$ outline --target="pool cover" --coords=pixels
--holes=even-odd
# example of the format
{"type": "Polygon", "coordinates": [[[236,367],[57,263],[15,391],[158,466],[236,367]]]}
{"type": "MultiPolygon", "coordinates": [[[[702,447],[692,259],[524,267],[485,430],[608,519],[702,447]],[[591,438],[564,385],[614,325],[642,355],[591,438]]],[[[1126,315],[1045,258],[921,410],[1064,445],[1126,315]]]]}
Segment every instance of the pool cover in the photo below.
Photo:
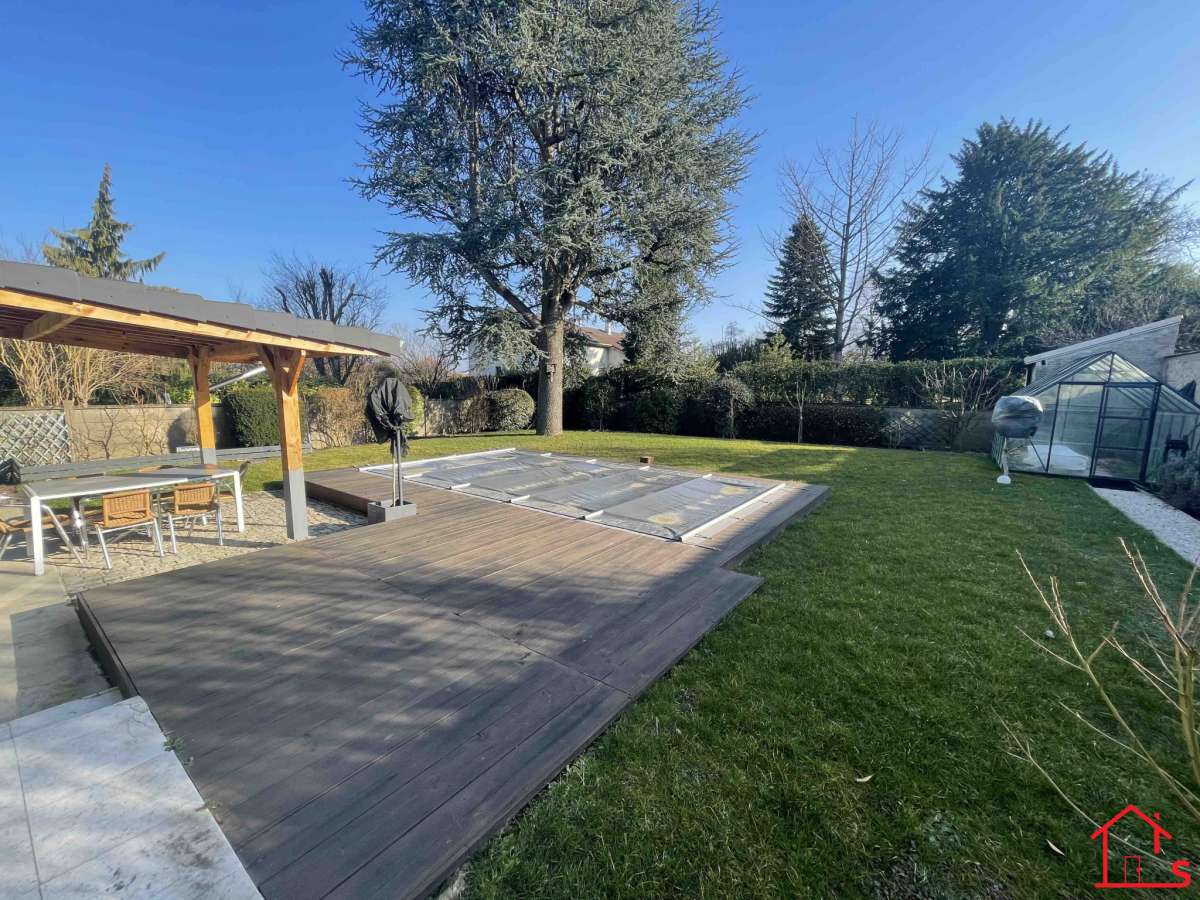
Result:
{"type": "MultiPolygon", "coordinates": [[[[406,480],[572,517],[672,540],[682,540],[782,485],[718,474],[700,476],[677,470],[515,450],[502,450],[407,463],[401,468],[406,480]]],[[[391,466],[369,466],[362,471],[391,478],[391,466]]]]}

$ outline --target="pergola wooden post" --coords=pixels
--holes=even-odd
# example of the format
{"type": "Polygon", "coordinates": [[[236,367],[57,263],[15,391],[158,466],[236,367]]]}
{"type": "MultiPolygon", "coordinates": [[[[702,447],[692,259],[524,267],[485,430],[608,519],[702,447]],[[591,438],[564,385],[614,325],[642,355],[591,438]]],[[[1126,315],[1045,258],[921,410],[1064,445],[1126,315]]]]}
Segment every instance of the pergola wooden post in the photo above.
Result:
{"type": "Polygon", "coordinates": [[[258,351],[275,390],[278,409],[283,488],[286,511],[286,523],[288,538],[300,540],[307,538],[306,495],[303,473],[301,420],[299,397],[299,381],[306,358],[305,350],[259,345],[258,351]]]}
{"type": "Polygon", "coordinates": [[[194,408],[197,421],[197,443],[200,448],[201,462],[206,465],[215,465],[217,461],[215,442],[215,432],[209,386],[211,362],[211,349],[207,347],[199,347],[188,358],[194,383],[194,408]]]}

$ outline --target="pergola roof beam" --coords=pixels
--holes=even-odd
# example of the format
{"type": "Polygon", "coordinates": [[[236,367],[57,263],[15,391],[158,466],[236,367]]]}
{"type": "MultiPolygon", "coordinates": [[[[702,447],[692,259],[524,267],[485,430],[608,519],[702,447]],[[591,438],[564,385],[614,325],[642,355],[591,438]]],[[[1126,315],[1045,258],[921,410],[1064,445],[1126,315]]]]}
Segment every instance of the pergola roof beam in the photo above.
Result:
{"type": "Polygon", "coordinates": [[[62,313],[46,312],[37,319],[25,326],[21,337],[25,340],[31,341],[43,339],[64,327],[77,320],[77,316],[66,315],[62,313]]]}

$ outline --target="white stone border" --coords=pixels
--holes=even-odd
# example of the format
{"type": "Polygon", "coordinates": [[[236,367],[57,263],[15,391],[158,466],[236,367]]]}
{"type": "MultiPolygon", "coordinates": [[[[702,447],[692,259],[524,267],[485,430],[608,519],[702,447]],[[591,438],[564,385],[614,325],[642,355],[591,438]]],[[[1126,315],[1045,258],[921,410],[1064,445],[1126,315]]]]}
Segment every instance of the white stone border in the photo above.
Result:
{"type": "Polygon", "coordinates": [[[1123,513],[1127,518],[1154,534],[1161,543],[1175,551],[1190,564],[1195,564],[1200,557],[1200,521],[1168,504],[1152,494],[1141,490],[1117,490],[1093,487],[1094,492],[1123,513]]]}

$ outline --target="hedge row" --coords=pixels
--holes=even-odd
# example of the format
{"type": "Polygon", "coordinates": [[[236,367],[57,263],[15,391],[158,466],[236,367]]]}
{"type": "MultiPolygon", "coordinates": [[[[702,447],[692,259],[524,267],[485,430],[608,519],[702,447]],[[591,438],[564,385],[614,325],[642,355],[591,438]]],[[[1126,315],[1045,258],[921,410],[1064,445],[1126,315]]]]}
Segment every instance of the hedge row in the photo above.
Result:
{"type": "MultiPolygon", "coordinates": [[[[564,393],[564,421],[567,428],[623,430],[643,432],[796,441],[798,426],[796,387],[802,386],[804,403],[803,439],[807,442],[871,446],[886,446],[895,436],[889,435],[884,407],[932,408],[924,380],[928,364],[917,362],[898,363],[866,362],[841,364],[763,358],[738,365],[731,373],[695,377],[681,384],[662,383],[629,366],[587,379],[582,386],[564,393]]],[[[966,372],[984,371],[999,393],[1011,393],[1021,386],[1023,370],[1019,360],[963,359],[949,361],[943,365],[966,372]]]]}
{"type": "MultiPolygon", "coordinates": [[[[757,360],[741,363],[734,370],[734,374],[751,388],[760,401],[783,400],[792,393],[797,382],[804,384],[807,401],[812,403],[923,408],[931,406],[924,382],[929,363],[922,361],[892,362],[868,361],[842,363],[793,360],[785,363],[764,357],[757,360]]],[[[990,381],[1005,388],[1005,393],[1023,384],[1024,367],[1019,359],[963,358],[942,363],[947,369],[969,372],[986,371],[990,381]]]]}
{"type": "MultiPolygon", "coordinates": [[[[301,396],[301,431],[307,435],[311,429],[322,434],[329,445],[336,445],[369,442],[373,439],[364,415],[364,398],[347,388],[322,386],[303,389],[301,396]]],[[[221,402],[238,445],[244,447],[279,445],[278,410],[274,390],[270,385],[238,386],[225,394],[221,402]]],[[[406,431],[410,436],[417,434],[424,415],[424,398],[416,387],[408,386],[412,402],[413,422],[406,431]]]]}

